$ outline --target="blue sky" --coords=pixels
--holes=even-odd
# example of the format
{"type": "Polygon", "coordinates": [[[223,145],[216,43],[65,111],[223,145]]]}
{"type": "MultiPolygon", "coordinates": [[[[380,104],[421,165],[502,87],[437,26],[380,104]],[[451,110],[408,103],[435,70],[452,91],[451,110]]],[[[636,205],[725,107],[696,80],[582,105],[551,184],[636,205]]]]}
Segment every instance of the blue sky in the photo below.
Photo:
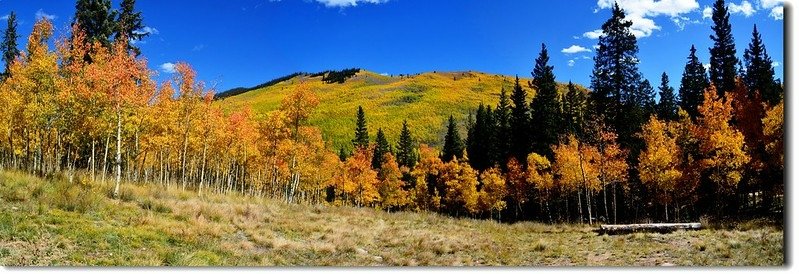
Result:
{"type": "MultiPolygon", "coordinates": [[[[380,73],[398,74],[431,71],[473,70],[510,75],[529,76],[542,42],[547,44],[558,81],[572,81],[588,86],[596,41],[591,34],[609,17],[611,0],[542,1],[502,0],[481,1],[447,0],[289,0],[173,1],[139,0],[137,4],[152,35],[137,43],[152,68],[158,71],[160,80],[170,77],[169,65],[179,61],[189,62],[198,72],[199,77],[220,91],[239,86],[252,86],[295,71],[313,72],[329,69],[360,67],[380,73]]],[[[667,72],[676,89],[691,44],[696,44],[700,59],[706,64],[709,56],[711,21],[704,13],[713,0],[618,0],[634,23],[634,32],[639,38],[640,71],[657,87],[662,72],[667,72]]],[[[730,0],[729,4],[739,58],[750,40],[753,25],[757,24],[773,61],[778,78],[783,78],[783,32],[782,7],[779,0],[730,0]]],[[[21,49],[36,17],[51,17],[60,33],[64,33],[74,13],[74,0],[0,0],[0,17],[16,10],[18,17],[21,49]]],[[[5,21],[0,19],[0,30],[5,28],[5,21]]],[[[114,7],[118,7],[120,0],[112,0],[114,7]]]]}

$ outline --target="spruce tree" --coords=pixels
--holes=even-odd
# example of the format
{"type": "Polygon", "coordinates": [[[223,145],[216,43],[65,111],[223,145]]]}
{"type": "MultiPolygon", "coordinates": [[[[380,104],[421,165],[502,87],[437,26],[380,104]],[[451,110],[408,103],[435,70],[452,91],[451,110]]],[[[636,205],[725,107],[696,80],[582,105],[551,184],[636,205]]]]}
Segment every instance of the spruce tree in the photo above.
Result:
{"type": "Polygon", "coordinates": [[[494,123],[493,114],[490,106],[486,108],[481,102],[476,112],[474,123],[469,127],[466,143],[466,148],[469,158],[469,162],[472,167],[480,171],[487,169],[495,164],[492,158],[493,152],[495,146],[493,137],[494,133],[494,123]]]}
{"type": "Polygon", "coordinates": [[[383,156],[388,153],[392,152],[391,146],[387,140],[384,133],[381,128],[379,128],[376,137],[374,151],[372,161],[372,165],[373,169],[378,170],[380,169],[383,161],[383,156]]]}
{"type": "Polygon", "coordinates": [[[415,146],[412,139],[411,133],[408,127],[407,120],[404,120],[402,128],[397,146],[397,161],[400,166],[404,166],[410,168],[415,167],[418,157],[415,150],[415,146]]]}
{"type": "Polygon", "coordinates": [[[341,161],[346,161],[346,160],[349,156],[347,152],[345,151],[344,147],[341,147],[338,154],[340,162],[341,161]]]}
{"type": "Polygon", "coordinates": [[[453,116],[450,116],[448,122],[447,131],[445,136],[444,145],[441,158],[444,162],[448,162],[456,158],[461,159],[463,156],[463,143],[457,129],[457,125],[453,116]]]}
{"type": "Polygon", "coordinates": [[[593,116],[604,119],[603,123],[608,125],[619,135],[619,142],[622,146],[631,150],[630,157],[634,160],[640,147],[644,146],[643,141],[635,135],[647,119],[653,108],[653,95],[654,91],[647,81],[643,81],[638,68],[638,48],[636,38],[631,31],[632,22],[625,19],[625,13],[616,3],[612,10],[612,16],[602,26],[602,34],[599,39],[597,52],[594,58],[594,67],[591,79],[591,86],[593,90],[591,94],[591,100],[593,116]]]}
{"type": "Polygon", "coordinates": [[[76,7],[76,11],[73,17],[73,24],[78,23],[80,29],[86,34],[86,43],[91,43],[98,42],[107,47],[111,46],[111,38],[117,28],[115,20],[117,12],[111,9],[111,0],[77,0],[76,7]]]}
{"type": "Polygon", "coordinates": [[[582,136],[583,132],[583,126],[587,101],[586,94],[578,89],[571,81],[568,82],[566,94],[563,101],[563,109],[564,125],[563,125],[568,133],[578,136],[582,136]]]}
{"type": "Polygon", "coordinates": [[[696,55],[696,48],[692,45],[688,59],[683,71],[679,92],[679,106],[694,118],[698,116],[698,108],[703,102],[703,97],[704,91],[709,85],[709,80],[708,80],[705,68],[696,55]]]}
{"type": "Polygon", "coordinates": [[[772,66],[772,61],[767,53],[756,24],[753,29],[752,39],[744,53],[744,60],[746,67],[745,73],[743,78],[746,85],[749,90],[749,95],[752,99],[756,90],[759,91],[763,99],[771,105],[778,103],[782,97],[782,88],[778,82],[774,80],[774,70],[772,66]]]}
{"type": "Polygon", "coordinates": [[[513,104],[510,110],[509,124],[510,128],[510,156],[514,157],[521,163],[526,163],[526,156],[529,154],[531,145],[530,139],[529,112],[526,100],[527,95],[525,90],[520,86],[518,75],[516,78],[514,89],[511,95],[511,100],[513,104]]]}
{"type": "Polygon", "coordinates": [[[131,40],[140,40],[150,34],[141,30],[144,28],[141,12],[135,11],[135,0],[123,0],[120,5],[120,10],[115,26],[114,39],[119,39],[124,36],[128,39],[128,49],[138,56],[141,53],[139,48],[130,43],[131,40]]]}
{"type": "Polygon", "coordinates": [[[558,93],[553,70],[553,66],[548,65],[549,59],[548,53],[545,44],[542,44],[541,52],[535,62],[535,67],[531,74],[533,78],[529,85],[536,90],[536,95],[532,100],[530,108],[531,116],[530,124],[533,142],[532,151],[540,155],[553,159],[551,146],[558,143],[558,135],[562,132],[561,121],[562,117],[560,97],[558,93]]]}
{"type": "Polygon", "coordinates": [[[353,145],[356,150],[362,148],[366,148],[369,144],[369,138],[368,131],[366,123],[365,114],[362,105],[358,107],[355,133],[355,137],[352,141],[353,145]]]}
{"type": "Polygon", "coordinates": [[[492,139],[495,140],[495,149],[491,158],[494,163],[504,168],[510,156],[510,141],[508,137],[510,134],[510,101],[504,86],[501,90],[497,107],[494,112],[495,130],[493,130],[492,139]]]}
{"type": "Polygon", "coordinates": [[[11,75],[9,69],[14,60],[19,53],[17,46],[17,38],[19,37],[16,31],[18,24],[16,20],[16,15],[13,11],[8,15],[7,22],[7,27],[4,32],[2,43],[0,45],[0,51],[2,51],[2,59],[5,65],[4,73],[1,75],[0,80],[11,75]]]}
{"type": "Polygon", "coordinates": [[[673,121],[677,119],[677,101],[675,97],[674,90],[669,84],[669,79],[667,74],[664,71],[661,77],[661,83],[659,87],[659,101],[657,107],[657,114],[660,119],[668,121],[673,121]]]}
{"type": "Polygon", "coordinates": [[[732,91],[735,87],[735,79],[737,75],[736,68],[738,62],[731,26],[729,19],[730,15],[726,6],[724,0],[716,0],[713,5],[712,20],[714,24],[712,27],[713,33],[710,37],[715,44],[710,49],[710,79],[716,88],[719,96],[723,96],[725,92],[732,91]]]}

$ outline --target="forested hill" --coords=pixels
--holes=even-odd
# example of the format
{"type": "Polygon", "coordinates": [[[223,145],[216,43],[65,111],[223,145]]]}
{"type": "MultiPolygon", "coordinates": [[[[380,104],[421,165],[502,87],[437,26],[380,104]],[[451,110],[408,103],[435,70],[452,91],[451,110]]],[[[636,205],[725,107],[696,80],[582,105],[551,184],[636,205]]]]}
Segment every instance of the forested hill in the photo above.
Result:
{"type": "MultiPolygon", "coordinates": [[[[365,70],[361,70],[343,81],[326,81],[325,74],[297,73],[268,82],[253,89],[240,89],[237,94],[222,97],[217,103],[227,110],[238,109],[249,105],[258,115],[278,108],[282,99],[291,92],[301,82],[306,82],[319,98],[320,104],[310,118],[310,123],[320,128],[326,140],[332,141],[335,149],[343,147],[350,149],[354,132],[357,108],[362,105],[365,111],[370,136],[374,138],[378,128],[382,128],[390,142],[395,143],[400,133],[403,119],[407,119],[416,140],[422,143],[438,146],[442,143],[448,117],[453,114],[462,126],[460,130],[465,130],[468,114],[473,113],[480,103],[495,107],[499,99],[499,95],[503,87],[510,96],[515,80],[513,76],[501,75],[470,71],[458,72],[431,72],[409,75],[385,75],[365,70]]],[[[520,82],[528,93],[530,101],[536,92],[527,85],[529,78],[521,78],[520,82]]],[[[566,84],[559,84],[558,89],[563,93],[566,89],[566,84]]]]}

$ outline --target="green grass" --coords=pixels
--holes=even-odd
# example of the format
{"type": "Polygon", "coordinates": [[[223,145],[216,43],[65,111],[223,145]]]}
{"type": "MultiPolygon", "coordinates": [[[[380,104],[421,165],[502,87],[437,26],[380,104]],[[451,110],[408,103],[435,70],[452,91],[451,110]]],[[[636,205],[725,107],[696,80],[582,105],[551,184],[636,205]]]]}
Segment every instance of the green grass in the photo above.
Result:
{"type": "MultiPolygon", "coordinates": [[[[320,128],[326,140],[331,140],[336,149],[343,146],[350,147],[354,132],[356,111],[359,105],[363,106],[366,113],[368,127],[372,138],[379,128],[383,128],[390,142],[395,143],[398,138],[403,119],[407,119],[415,138],[420,142],[436,146],[443,142],[447,118],[452,114],[464,126],[468,112],[474,112],[480,102],[496,107],[501,89],[505,88],[509,96],[515,82],[513,77],[476,72],[430,72],[411,77],[390,77],[367,71],[363,71],[342,84],[324,84],[320,78],[296,77],[272,86],[248,92],[218,101],[224,109],[231,110],[249,106],[258,113],[266,113],[278,108],[282,99],[293,90],[300,81],[307,81],[320,100],[320,104],[310,119],[310,123],[320,128]]],[[[527,85],[528,79],[521,79],[522,86],[527,90],[530,98],[535,94],[527,85]]],[[[461,126],[462,134],[465,138],[465,127],[461,126]]],[[[565,90],[565,85],[558,88],[565,90]]]]}
{"type": "Polygon", "coordinates": [[[153,186],[122,185],[122,199],[116,200],[107,197],[112,185],[91,184],[83,185],[70,184],[63,179],[41,179],[16,172],[0,171],[0,265],[12,266],[29,265],[179,265],[183,266],[220,265],[551,265],[736,265],[776,266],[784,264],[783,230],[774,227],[743,225],[735,228],[677,232],[669,234],[641,233],[613,236],[598,236],[591,227],[580,225],[549,225],[525,222],[509,225],[487,220],[457,219],[434,214],[405,212],[389,213],[369,208],[333,207],[318,205],[288,205],[276,200],[243,197],[235,195],[211,195],[200,197],[193,193],[153,186]]]}

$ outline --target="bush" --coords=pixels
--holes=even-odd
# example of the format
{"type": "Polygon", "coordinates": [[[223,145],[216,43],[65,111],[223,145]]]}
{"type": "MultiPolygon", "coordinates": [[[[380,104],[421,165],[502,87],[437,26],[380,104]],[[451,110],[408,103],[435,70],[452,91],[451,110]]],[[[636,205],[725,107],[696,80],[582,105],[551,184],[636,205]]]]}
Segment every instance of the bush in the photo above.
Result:
{"type": "Polygon", "coordinates": [[[67,211],[71,211],[83,213],[98,210],[103,198],[98,191],[88,184],[70,183],[64,180],[56,180],[51,182],[53,186],[53,191],[50,195],[49,199],[45,200],[50,202],[52,206],[67,211]]]}

